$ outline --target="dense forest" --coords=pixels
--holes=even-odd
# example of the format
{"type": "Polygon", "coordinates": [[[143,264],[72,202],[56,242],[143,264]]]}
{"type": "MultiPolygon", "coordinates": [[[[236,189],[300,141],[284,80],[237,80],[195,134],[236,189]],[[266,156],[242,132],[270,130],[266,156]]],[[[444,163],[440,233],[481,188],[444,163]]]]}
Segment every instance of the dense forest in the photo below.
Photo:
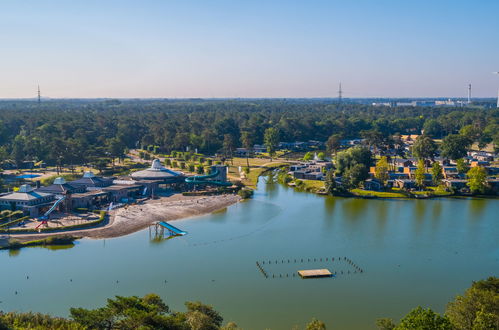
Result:
{"type": "Polygon", "coordinates": [[[294,100],[278,99],[255,100],[59,100],[38,102],[34,101],[0,101],[0,161],[9,160],[19,163],[25,160],[43,160],[49,165],[79,164],[90,162],[100,157],[119,157],[127,149],[156,144],[161,151],[183,150],[187,147],[208,154],[216,153],[227,143],[237,147],[250,143],[263,144],[265,130],[271,127],[279,130],[279,141],[301,141],[316,140],[324,142],[332,135],[348,138],[357,138],[368,132],[389,136],[395,134],[419,134],[423,129],[430,137],[439,138],[461,131],[466,127],[472,128],[473,139],[484,144],[494,141],[499,146],[499,109],[490,109],[437,107],[379,107],[357,104],[341,104],[325,100],[294,100]]]}

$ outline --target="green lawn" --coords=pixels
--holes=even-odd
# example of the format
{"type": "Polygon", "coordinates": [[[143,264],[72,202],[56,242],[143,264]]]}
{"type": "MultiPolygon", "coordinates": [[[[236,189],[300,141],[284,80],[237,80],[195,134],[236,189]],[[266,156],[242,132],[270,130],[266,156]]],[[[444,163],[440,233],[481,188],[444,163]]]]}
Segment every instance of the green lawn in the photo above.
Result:
{"type": "Polygon", "coordinates": [[[368,197],[390,198],[406,198],[407,196],[400,192],[392,191],[387,192],[381,191],[383,192],[373,191],[369,191],[361,189],[352,189],[351,192],[357,196],[368,197]]]}

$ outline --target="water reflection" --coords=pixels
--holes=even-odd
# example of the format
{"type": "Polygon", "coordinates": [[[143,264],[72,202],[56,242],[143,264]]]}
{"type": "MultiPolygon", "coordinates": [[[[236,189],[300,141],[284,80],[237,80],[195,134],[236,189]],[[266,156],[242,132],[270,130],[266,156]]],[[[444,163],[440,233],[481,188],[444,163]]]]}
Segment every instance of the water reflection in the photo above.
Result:
{"type": "Polygon", "coordinates": [[[388,211],[388,202],[383,200],[384,201],[381,201],[375,205],[372,205],[375,207],[377,218],[376,216],[377,229],[377,233],[379,237],[382,237],[385,230],[386,225],[389,220],[388,211]]]}
{"type": "Polygon", "coordinates": [[[488,201],[485,199],[477,198],[473,198],[469,200],[469,218],[475,220],[475,219],[479,219],[483,214],[486,208],[487,204],[488,201]]]}
{"type": "Polygon", "coordinates": [[[279,186],[277,183],[277,176],[276,174],[272,172],[268,172],[263,178],[263,179],[258,180],[260,185],[264,184],[264,189],[267,195],[272,198],[276,196],[278,196],[277,195],[279,191],[279,186]]]}
{"type": "Polygon", "coordinates": [[[348,199],[344,199],[342,205],[342,209],[344,214],[347,216],[347,220],[357,220],[361,219],[361,217],[365,215],[367,211],[368,201],[367,199],[355,198],[350,198],[348,199]]]}
{"type": "Polygon", "coordinates": [[[435,200],[433,203],[432,214],[432,221],[435,225],[437,223],[441,216],[442,212],[442,204],[439,200],[435,200]]]}
{"type": "Polygon", "coordinates": [[[11,249],[7,251],[9,252],[8,253],[10,257],[17,257],[20,253],[21,249],[11,249]]]}
{"type": "Polygon", "coordinates": [[[329,196],[325,196],[327,197],[324,197],[324,205],[325,213],[328,217],[329,218],[333,216],[334,214],[335,209],[338,197],[329,196]]]}

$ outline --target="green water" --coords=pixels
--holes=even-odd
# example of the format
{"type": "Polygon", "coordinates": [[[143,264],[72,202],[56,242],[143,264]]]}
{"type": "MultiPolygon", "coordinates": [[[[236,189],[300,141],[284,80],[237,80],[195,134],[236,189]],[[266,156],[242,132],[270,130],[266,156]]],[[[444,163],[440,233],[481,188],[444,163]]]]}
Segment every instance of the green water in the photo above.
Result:
{"type": "Polygon", "coordinates": [[[373,329],[375,318],[384,317],[399,318],[417,305],[428,306],[442,313],[447,302],[470,285],[471,281],[499,274],[499,200],[471,199],[405,200],[372,200],[332,198],[297,192],[277,184],[266,184],[263,177],[253,200],[235,205],[215,214],[175,222],[176,226],[189,232],[187,236],[160,242],[151,241],[148,229],[119,239],[105,240],[83,240],[66,249],[26,248],[17,253],[0,250],[0,309],[24,311],[30,310],[66,316],[69,306],[96,307],[104,304],[106,298],[116,295],[142,295],[151,292],[159,293],[173,309],[182,310],[184,300],[198,300],[214,305],[228,321],[235,321],[245,329],[289,329],[296,324],[301,327],[313,317],[323,320],[333,329],[373,329]],[[292,276],[297,269],[326,267],[339,273],[336,278],[303,280],[292,276]],[[352,267],[337,257],[347,257],[363,269],[363,273],[347,273],[352,267]],[[264,268],[270,274],[292,277],[265,278],[255,265],[256,261],[265,262],[264,268]]]}

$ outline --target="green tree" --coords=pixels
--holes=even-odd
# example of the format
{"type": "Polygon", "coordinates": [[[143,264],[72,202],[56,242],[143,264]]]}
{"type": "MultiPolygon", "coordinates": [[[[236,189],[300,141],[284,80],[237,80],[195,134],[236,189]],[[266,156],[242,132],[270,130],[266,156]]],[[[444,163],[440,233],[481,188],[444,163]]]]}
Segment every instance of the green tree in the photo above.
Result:
{"type": "Polygon", "coordinates": [[[225,156],[231,159],[232,159],[234,150],[236,149],[235,141],[234,140],[233,135],[229,134],[224,134],[223,147],[224,152],[225,156]]]}
{"type": "Polygon", "coordinates": [[[445,313],[450,320],[455,329],[459,330],[482,329],[499,329],[499,277],[489,277],[488,279],[474,282],[470,288],[465,291],[463,295],[456,296],[454,300],[448,304],[447,308],[445,313]]]}
{"type": "Polygon", "coordinates": [[[14,139],[13,144],[11,155],[11,156],[15,163],[17,167],[17,168],[21,168],[22,164],[25,159],[26,156],[24,151],[25,143],[25,137],[21,135],[17,135],[14,139]]]}
{"type": "Polygon", "coordinates": [[[123,156],[124,151],[126,147],[118,138],[112,138],[108,140],[107,149],[110,156],[112,160],[112,164],[114,167],[115,163],[115,158],[121,159],[123,156]]]}
{"type": "Polygon", "coordinates": [[[70,308],[70,314],[72,319],[83,326],[94,329],[123,329],[152,328],[163,328],[172,323],[171,318],[168,316],[169,310],[168,306],[162,301],[160,297],[154,294],[149,294],[141,298],[135,296],[131,297],[124,297],[118,296],[114,299],[108,299],[107,306],[93,310],[81,308],[70,308]]]}
{"type": "Polygon", "coordinates": [[[456,160],[464,157],[467,155],[467,151],[472,142],[466,137],[462,135],[456,134],[452,134],[445,137],[442,142],[441,148],[441,152],[442,156],[451,159],[456,160]]]}
{"type": "Polygon", "coordinates": [[[325,189],[326,193],[330,195],[334,195],[336,193],[337,189],[337,185],[335,179],[334,171],[332,170],[328,170],[326,173],[325,177],[325,181],[324,186],[325,184],[325,189]]]}
{"type": "Polygon", "coordinates": [[[459,130],[459,134],[466,137],[468,140],[473,141],[477,141],[479,140],[483,133],[483,129],[475,125],[468,125],[464,126],[459,130]]]}
{"type": "Polygon", "coordinates": [[[276,152],[279,142],[279,130],[276,128],[271,127],[265,130],[264,139],[264,144],[266,145],[271,161],[276,152]]]}
{"type": "Polygon", "coordinates": [[[389,167],[387,159],[384,155],[376,164],[375,171],[375,177],[379,180],[385,185],[389,177],[389,167]]]}
{"type": "Polygon", "coordinates": [[[303,160],[305,161],[309,161],[313,159],[313,154],[310,152],[308,152],[304,155],[303,160]]]}
{"type": "Polygon", "coordinates": [[[401,319],[400,323],[393,329],[398,330],[412,330],[416,329],[427,330],[453,330],[452,326],[450,322],[447,318],[440,315],[434,312],[430,309],[424,309],[421,307],[417,307],[401,319]]]}
{"type": "Polygon", "coordinates": [[[246,155],[247,166],[249,169],[249,157],[252,152],[254,143],[253,138],[251,133],[247,131],[243,131],[241,134],[241,141],[243,148],[245,148],[247,152],[246,155]]]}
{"type": "Polygon", "coordinates": [[[437,149],[437,147],[433,139],[426,135],[421,135],[416,138],[412,148],[413,155],[419,159],[433,159],[436,153],[437,149]]]}
{"type": "Polygon", "coordinates": [[[494,330],[499,329],[499,322],[497,314],[486,312],[483,309],[477,313],[474,322],[472,330],[494,330]]]}
{"type": "MultiPolygon", "coordinates": [[[[193,327],[192,329],[206,330],[213,329],[219,329],[222,324],[223,320],[222,316],[218,312],[214,310],[212,306],[206,305],[199,302],[186,302],[185,304],[187,308],[187,317],[189,320],[189,315],[196,315],[195,319],[196,324],[201,324],[203,327],[193,327]],[[200,313],[205,316],[205,317],[201,316],[200,313]]],[[[192,319],[191,322],[195,322],[192,319]]]]}
{"type": "Polygon", "coordinates": [[[469,187],[471,192],[474,193],[485,193],[485,192],[487,185],[487,174],[486,169],[480,166],[476,166],[476,167],[471,168],[466,175],[468,180],[467,184],[469,187]]]}
{"type": "Polygon", "coordinates": [[[466,162],[463,158],[461,158],[456,160],[456,166],[458,173],[463,174],[467,173],[469,171],[469,167],[466,162]]]}
{"type": "Polygon", "coordinates": [[[324,152],[320,152],[317,154],[317,158],[320,160],[325,160],[325,154],[324,152]]]}
{"type": "Polygon", "coordinates": [[[423,127],[424,131],[424,134],[434,138],[439,137],[441,136],[442,132],[442,127],[438,121],[434,119],[430,119],[425,121],[425,123],[423,127]]]}
{"type": "Polygon", "coordinates": [[[326,146],[327,150],[330,154],[334,154],[338,151],[341,146],[341,135],[337,134],[334,134],[330,136],[326,142],[326,146]]]}
{"type": "Polygon", "coordinates": [[[432,175],[432,181],[435,186],[436,186],[440,185],[441,181],[442,181],[443,177],[442,167],[439,162],[434,162],[432,165],[431,171],[432,175]]]}
{"type": "Polygon", "coordinates": [[[343,175],[345,171],[357,164],[362,164],[367,169],[371,166],[372,160],[372,153],[366,148],[358,146],[358,147],[349,148],[348,150],[342,151],[337,153],[335,163],[336,167],[336,171],[338,175],[343,175]]]}
{"type": "Polygon", "coordinates": [[[387,141],[387,135],[382,132],[378,130],[374,129],[370,130],[364,131],[361,132],[361,137],[366,140],[368,145],[374,149],[375,153],[375,154],[386,145],[387,141]]]}
{"type": "Polygon", "coordinates": [[[425,173],[425,164],[423,159],[419,159],[418,164],[416,169],[415,174],[416,185],[421,189],[425,188],[424,187],[425,173]]]}
{"type": "Polygon", "coordinates": [[[0,330],[6,330],[29,329],[37,330],[48,329],[81,330],[87,329],[83,326],[74,321],[58,317],[36,313],[29,312],[27,313],[21,313],[11,312],[9,313],[0,313],[0,330]]]}
{"type": "Polygon", "coordinates": [[[388,318],[381,318],[376,320],[376,325],[379,330],[393,330],[396,326],[392,319],[388,318]]]}
{"type": "Polygon", "coordinates": [[[236,330],[240,329],[237,325],[236,323],[232,322],[228,322],[226,325],[219,329],[224,330],[236,330]]]}
{"type": "Polygon", "coordinates": [[[321,321],[314,318],[306,326],[305,330],[326,330],[326,326],[324,322],[321,321]]]}
{"type": "Polygon", "coordinates": [[[355,165],[351,167],[346,171],[345,172],[343,176],[344,181],[343,181],[346,186],[350,188],[356,188],[364,181],[369,177],[368,170],[364,164],[355,164],[355,165]]]}

